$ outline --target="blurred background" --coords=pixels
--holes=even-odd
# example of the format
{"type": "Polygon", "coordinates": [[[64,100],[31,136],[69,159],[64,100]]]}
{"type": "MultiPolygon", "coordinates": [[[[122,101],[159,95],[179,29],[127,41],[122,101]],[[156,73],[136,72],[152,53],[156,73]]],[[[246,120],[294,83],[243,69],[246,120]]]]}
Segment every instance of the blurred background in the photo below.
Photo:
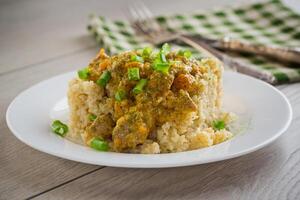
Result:
{"type": "MultiPolygon", "coordinates": [[[[72,53],[95,46],[95,41],[88,33],[86,28],[89,14],[93,13],[113,19],[126,19],[125,10],[133,1],[131,0],[90,0],[86,1],[78,0],[46,0],[42,1],[36,0],[27,0],[23,1],[15,0],[0,0],[0,73],[16,69],[20,67],[29,65],[72,53]]],[[[186,0],[153,0],[144,2],[156,15],[177,13],[211,9],[215,7],[221,7],[256,2],[253,0],[186,0]]],[[[299,0],[289,0],[290,5],[299,4],[299,0]]],[[[92,52],[89,57],[93,56],[95,52],[92,52]]],[[[82,64],[86,63],[85,59],[82,64]]]]}

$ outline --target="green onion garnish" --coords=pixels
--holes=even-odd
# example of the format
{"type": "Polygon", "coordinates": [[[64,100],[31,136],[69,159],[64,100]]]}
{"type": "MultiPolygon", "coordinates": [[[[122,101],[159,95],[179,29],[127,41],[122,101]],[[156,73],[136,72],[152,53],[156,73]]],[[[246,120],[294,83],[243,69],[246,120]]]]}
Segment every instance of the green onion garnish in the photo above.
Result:
{"type": "Polygon", "coordinates": [[[168,43],[164,43],[162,46],[161,51],[163,54],[168,54],[169,53],[171,49],[169,44],[168,43]]]}
{"type": "Polygon", "coordinates": [[[160,55],[160,58],[161,62],[166,63],[167,61],[165,54],[164,55],[161,51],[159,55],[160,55]]]}
{"type": "Polygon", "coordinates": [[[124,100],[126,96],[126,92],[123,90],[118,90],[115,94],[115,100],[119,102],[123,100],[123,98],[124,100]]]}
{"type": "Polygon", "coordinates": [[[59,136],[64,137],[68,131],[68,126],[60,121],[59,120],[55,120],[55,122],[54,120],[51,126],[52,130],[52,131],[58,135],[61,135],[59,136]]]}
{"type": "Polygon", "coordinates": [[[78,77],[83,80],[87,80],[89,76],[89,69],[87,68],[85,68],[78,71],[78,77]]]}
{"type": "Polygon", "coordinates": [[[170,67],[169,63],[154,63],[153,66],[154,70],[161,72],[165,74],[168,74],[169,68],[170,67]]]}
{"type": "Polygon", "coordinates": [[[170,47],[166,42],[162,47],[159,53],[155,59],[152,66],[154,70],[161,72],[165,74],[167,74],[169,70],[170,65],[167,59],[166,58],[166,54],[170,52],[170,47]]]}
{"type": "Polygon", "coordinates": [[[132,55],[131,57],[131,61],[144,62],[143,58],[137,55],[132,55]]]}
{"type": "Polygon", "coordinates": [[[128,68],[128,79],[131,80],[139,80],[140,79],[139,68],[128,68]]]}
{"type": "Polygon", "coordinates": [[[88,117],[88,118],[90,121],[94,121],[97,117],[97,116],[93,114],[89,114],[88,117]]]}
{"type": "Polygon", "coordinates": [[[220,130],[225,129],[225,122],[222,120],[217,120],[219,121],[214,121],[213,124],[213,128],[216,130],[220,130]]]}
{"type": "Polygon", "coordinates": [[[133,89],[133,93],[136,94],[138,94],[142,92],[143,90],[143,89],[147,83],[149,81],[146,79],[141,79],[133,89]]]}
{"type": "Polygon", "coordinates": [[[108,143],[105,141],[99,138],[93,138],[90,144],[91,148],[92,148],[99,151],[108,151],[109,147],[108,143]]]}
{"type": "Polygon", "coordinates": [[[149,57],[151,55],[152,51],[153,51],[151,47],[146,47],[143,49],[142,56],[145,57],[149,57]]]}
{"type": "Polygon", "coordinates": [[[178,53],[178,55],[183,56],[188,59],[189,58],[190,58],[192,54],[191,51],[187,50],[180,50],[178,53]]]}
{"type": "Polygon", "coordinates": [[[96,82],[96,83],[102,87],[105,87],[108,82],[111,78],[111,76],[110,72],[106,70],[106,71],[103,72],[100,77],[96,82]]]}

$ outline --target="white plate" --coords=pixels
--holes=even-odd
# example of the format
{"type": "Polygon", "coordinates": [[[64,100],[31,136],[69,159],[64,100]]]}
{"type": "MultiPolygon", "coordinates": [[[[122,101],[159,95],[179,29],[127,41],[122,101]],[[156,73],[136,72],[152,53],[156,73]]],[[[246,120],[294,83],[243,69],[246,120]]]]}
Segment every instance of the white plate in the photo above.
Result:
{"type": "Polygon", "coordinates": [[[242,132],[238,134],[232,139],[226,142],[207,148],[185,152],[155,155],[130,154],[120,153],[94,151],[93,149],[73,143],[56,135],[51,132],[50,125],[54,118],[63,119],[67,116],[68,110],[66,98],[67,85],[69,80],[76,76],[76,72],[70,72],[44,81],[28,89],[15,98],[8,108],[6,117],[8,126],[16,137],[28,145],[36,149],[49,154],[68,159],[81,162],[99,165],[122,167],[149,168],[154,168],[184,166],[200,164],[223,160],[243,155],[259,149],[272,142],[282,134],[289,127],[292,117],[292,112],[291,107],[286,97],[279,91],[275,88],[263,82],[250,77],[232,72],[225,72],[224,77],[224,108],[239,114],[239,122],[242,132]]]}

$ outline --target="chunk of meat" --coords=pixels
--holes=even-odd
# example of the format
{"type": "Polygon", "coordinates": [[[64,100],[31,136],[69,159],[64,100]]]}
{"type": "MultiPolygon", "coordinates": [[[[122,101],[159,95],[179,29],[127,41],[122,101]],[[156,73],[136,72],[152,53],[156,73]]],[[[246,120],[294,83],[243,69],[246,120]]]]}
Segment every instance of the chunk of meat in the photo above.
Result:
{"type": "Polygon", "coordinates": [[[196,111],[197,109],[197,107],[193,100],[191,98],[188,92],[184,90],[181,89],[177,94],[170,91],[166,97],[166,98],[162,105],[166,108],[174,110],[178,110],[183,112],[187,112],[196,111]]]}
{"type": "Polygon", "coordinates": [[[105,53],[105,49],[103,48],[102,47],[96,57],[96,59],[106,59],[110,57],[105,53]]]}
{"type": "Polygon", "coordinates": [[[197,110],[197,106],[191,98],[188,92],[184,90],[180,90],[178,96],[173,100],[173,104],[176,106],[176,110],[179,110],[183,112],[192,112],[197,110]]]}
{"type": "Polygon", "coordinates": [[[188,74],[179,74],[175,79],[173,83],[173,85],[176,89],[181,90],[179,89],[187,90],[187,92],[190,88],[192,84],[193,80],[193,76],[188,74]]]}
{"type": "Polygon", "coordinates": [[[151,92],[153,96],[161,96],[163,95],[170,90],[171,87],[174,79],[174,77],[172,74],[168,74],[166,75],[162,73],[158,72],[153,72],[150,76],[150,78],[147,86],[148,88],[151,92]]]}
{"type": "Polygon", "coordinates": [[[203,88],[203,84],[197,82],[194,76],[190,74],[179,74],[174,80],[172,87],[172,89],[178,90],[182,90],[181,89],[186,91],[189,92],[190,95],[200,94],[201,91],[202,93],[203,88]]]}
{"type": "Polygon", "coordinates": [[[111,64],[111,62],[110,57],[106,54],[104,49],[101,49],[96,58],[90,63],[88,69],[89,67],[89,80],[96,81],[104,70],[108,68],[111,64]]]}
{"type": "Polygon", "coordinates": [[[126,113],[128,112],[129,108],[129,104],[128,100],[124,100],[120,102],[115,101],[117,102],[114,103],[114,118],[117,120],[118,119],[126,113]]]}
{"type": "Polygon", "coordinates": [[[110,138],[112,134],[113,128],[115,125],[114,121],[113,120],[109,114],[105,115],[101,115],[97,117],[89,127],[88,126],[84,134],[84,138],[87,143],[90,140],[94,137],[98,137],[102,139],[106,139],[110,138]]]}
{"type": "Polygon", "coordinates": [[[119,152],[127,149],[131,149],[135,148],[138,144],[143,144],[145,140],[146,140],[149,133],[149,129],[146,123],[143,118],[143,113],[138,111],[133,111],[135,112],[130,112],[118,119],[116,126],[113,131],[113,136],[112,134],[113,139],[114,149],[119,152]]]}
{"type": "Polygon", "coordinates": [[[130,68],[135,67],[141,68],[143,64],[139,62],[135,61],[133,61],[126,63],[125,66],[126,69],[130,68]]]}
{"type": "Polygon", "coordinates": [[[111,64],[111,63],[110,59],[106,59],[102,61],[99,65],[99,70],[102,71],[106,70],[111,64]]]}
{"type": "Polygon", "coordinates": [[[162,103],[157,116],[157,121],[161,124],[162,124],[169,121],[174,122],[179,124],[183,121],[187,119],[187,117],[191,112],[195,112],[197,110],[197,106],[191,98],[188,92],[184,90],[180,90],[178,94],[177,95],[170,91],[166,97],[166,98],[162,103]]]}

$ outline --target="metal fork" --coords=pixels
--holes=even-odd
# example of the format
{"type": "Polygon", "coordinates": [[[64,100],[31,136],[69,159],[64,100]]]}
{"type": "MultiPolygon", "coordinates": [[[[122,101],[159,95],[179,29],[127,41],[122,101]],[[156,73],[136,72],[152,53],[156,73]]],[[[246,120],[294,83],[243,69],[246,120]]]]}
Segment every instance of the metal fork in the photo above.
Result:
{"type": "Polygon", "coordinates": [[[184,43],[192,47],[198,51],[204,53],[206,56],[215,58],[217,60],[227,67],[235,71],[255,77],[270,83],[274,83],[274,77],[270,74],[240,63],[232,58],[208,45],[208,44],[200,40],[196,40],[186,35],[171,32],[162,27],[155,19],[152,13],[141,1],[134,3],[128,8],[130,14],[129,16],[131,23],[133,27],[137,33],[143,35],[147,41],[155,45],[161,44],[165,42],[176,40],[184,43]]]}
{"type": "Polygon", "coordinates": [[[143,34],[149,42],[155,45],[158,45],[168,41],[177,40],[179,40],[201,52],[206,54],[207,55],[212,57],[216,57],[210,52],[194,41],[186,36],[176,33],[172,33],[164,28],[160,26],[156,20],[154,18],[152,12],[140,1],[133,4],[132,5],[129,9],[131,21],[131,23],[135,29],[139,34],[143,34]]]}

